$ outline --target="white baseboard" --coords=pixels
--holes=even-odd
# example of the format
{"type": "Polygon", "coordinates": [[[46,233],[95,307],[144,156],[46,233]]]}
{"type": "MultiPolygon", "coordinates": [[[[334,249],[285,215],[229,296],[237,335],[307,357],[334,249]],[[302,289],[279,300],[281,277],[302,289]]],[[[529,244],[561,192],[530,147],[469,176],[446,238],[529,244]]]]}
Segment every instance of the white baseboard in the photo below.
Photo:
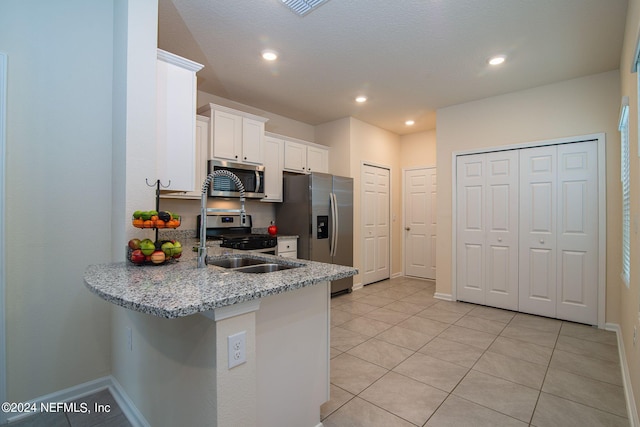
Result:
{"type": "Polygon", "coordinates": [[[436,292],[435,294],[434,292],[434,298],[447,301],[454,301],[452,294],[448,294],[440,293],[436,292]]]}
{"type": "Polygon", "coordinates": [[[358,283],[353,283],[352,290],[357,290],[363,288],[363,286],[362,282],[356,282],[358,283]]]}
{"type": "Polygon", "coordinates": [[[621,330],[619,325],[614,323],[605,323],[605,329],[607,330],[616,332],[618,348],[625,396],[628,417],[631,427],[640,427],[640,422],[636,405],[629,371],[624,347],[624,343],[621,334],[621,330]]]}
{"type": "MultiPolygon", "coordinates": [[[[113,376],[107,376],[100,378],[48,394],[29,401],[28,403],[40,407],[40,403],[53,402],[66,402],[73,401],[106,389],[110,391],[125,416],[134,427],[150,427],[150,425],[123,390],[121,386],[113,376]]],[[[23,413],[6,419],[9,424],[19,421],[33,414],[34,413],[23,413]]]]}
{"type": "Polygon", "coordinates": [[[392,274],[390,278],[392,279],[400,277],[402,277],[405,275],[401,272],[397,272],[397,273],[392,274]]]}

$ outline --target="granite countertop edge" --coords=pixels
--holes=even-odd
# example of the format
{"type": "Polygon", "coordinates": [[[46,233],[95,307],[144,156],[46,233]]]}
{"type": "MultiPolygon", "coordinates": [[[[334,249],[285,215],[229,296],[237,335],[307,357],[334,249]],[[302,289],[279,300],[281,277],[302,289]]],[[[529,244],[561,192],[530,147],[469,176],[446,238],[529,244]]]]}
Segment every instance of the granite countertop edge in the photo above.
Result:
{"type": "MultiPolygon", "coordinates": [[[[184,251],[183,256],[179,261],[157,266],[137,266],[126,262],[89,265],[85,271],[84,276],[85,284],[89,290],[101,298],[116,305],[139,312],[170,319],[177,318],[279,294],[319,283],[358,275],[358,270],[352,267],[238,251],[209,247],[208,252],[210,259],[240,254],[265,260],[274,260],[282,264],[292,264],[300,267],[264,274],[250,274],[237,272],[218,267],[196,268],[196,253],[184,251]]],[[[184,242],[183,247],[188,247],[188,243],[184,242]]]]}

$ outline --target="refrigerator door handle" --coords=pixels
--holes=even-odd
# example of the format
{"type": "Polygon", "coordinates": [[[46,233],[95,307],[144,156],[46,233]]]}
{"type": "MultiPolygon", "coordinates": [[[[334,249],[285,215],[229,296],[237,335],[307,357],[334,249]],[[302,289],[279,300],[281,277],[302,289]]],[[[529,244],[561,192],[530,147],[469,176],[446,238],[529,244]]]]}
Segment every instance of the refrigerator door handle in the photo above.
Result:
{"type": "Polygon", "coordinates": [[[332,229],[332,243],[330,252],[332,257],[336,256],[338,242],[339,228],[338,210],[337,199],[335,193],[330,193],[331,207],[333,220],[332,229]]]}

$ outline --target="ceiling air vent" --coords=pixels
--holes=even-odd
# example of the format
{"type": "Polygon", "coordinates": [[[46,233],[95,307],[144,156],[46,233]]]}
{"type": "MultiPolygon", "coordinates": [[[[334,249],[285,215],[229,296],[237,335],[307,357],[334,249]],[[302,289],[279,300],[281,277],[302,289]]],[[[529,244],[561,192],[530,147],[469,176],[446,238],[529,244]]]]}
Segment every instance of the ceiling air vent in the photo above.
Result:
{"type": "Polygon", "coordinates": [[[324,3],[329,0],[281,0],[281,2],[291,10],[291,11],[300,16],[304,16],[324,3]]]}

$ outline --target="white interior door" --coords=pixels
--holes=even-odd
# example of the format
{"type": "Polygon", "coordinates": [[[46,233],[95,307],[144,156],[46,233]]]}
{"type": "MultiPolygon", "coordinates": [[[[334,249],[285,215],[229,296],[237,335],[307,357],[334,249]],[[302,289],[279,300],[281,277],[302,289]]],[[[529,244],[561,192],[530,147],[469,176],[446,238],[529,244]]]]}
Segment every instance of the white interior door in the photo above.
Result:
{"type": "Polygon", "coordinates": [[[519,311],[551,317],[556,317],[556,295],[557,245],[556,241],[557,183],[557,173],[556,146],[545,146],[520,150],[520,234],[519,311]]]}
{"type": "Polygon", "coordinates": [[[367,165],[363,165],[361,175],[361,200],[362,224],[361,228],[362,236],[363,267],[362,278],[363,285],[390,278],[390,255],[389,251],[390,239],[390,173],[389,169],[367,165]]]}
{"type": "Polygon", "coordinates": [[[515,150],[462,156],[457,157],[457,267],[457,297],[461,300],[508,309],[517,310],[518,305],[518,154],[515,150]]]}
{"type": "Polygon", "coordinates": [[[534,148],[521,150],[521,168],[520,205],[521,225],[519,310],[525,312],[584,323],[597,324],[598,296],[598,198],[597,141],[534,148]]]}
{"type": "Polygon", "coordinates": [[[557,270],[557,318],[591,324],[597,324],[598,318],[598,172],[597,161],[598,157],[596,140],[575,144],[558,145],[558,221],[557,245],[558,251],[557,270]]]}
{"type": "Polygon", "coordinates": [[[456,273],[457,279],[456,290],[458,299],[469,302],[485,304],[485,284],[484,280],[485,252],[485,209],[485,175],[486,163],[484,154],[457,156],[457,212],[456,273]]]}
{"type": "Polygon", "coordinates": [[[435,280],[436,210],[436,168],[422,168],[405,171],[405,249],[404,254],[406,275],[435,280]]]}
{"type": "Polygon", "coordinates": [[[486,285],[486,304],[497,307],[513,310],[518,310],[518,224],[519,220],[518,211],[518,152],[514,150],[486,154],[486,195],[485,199],[486,259],[485,281],[486,285]]]}

